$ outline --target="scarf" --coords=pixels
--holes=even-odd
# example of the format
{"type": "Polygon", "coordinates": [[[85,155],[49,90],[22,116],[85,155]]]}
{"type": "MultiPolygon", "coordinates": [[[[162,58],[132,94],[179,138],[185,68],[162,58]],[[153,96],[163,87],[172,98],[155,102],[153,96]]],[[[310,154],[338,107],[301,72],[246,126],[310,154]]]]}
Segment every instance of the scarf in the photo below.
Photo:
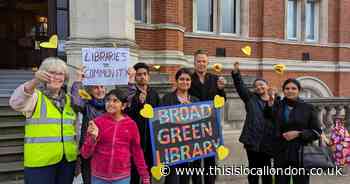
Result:
{"type": "Polygon", "coordinates": [[[46,85],[47,84],[41,84],[36,88],[39,90],[47,97],[48,97],[53,104],[58,110],[62,112],[66,103],[66,97],[65,99],[66,91],[66,86],[64,85],[60,90],[58,96],[54,96],[54,95],[51,90],[48,89],[46,85]]]}

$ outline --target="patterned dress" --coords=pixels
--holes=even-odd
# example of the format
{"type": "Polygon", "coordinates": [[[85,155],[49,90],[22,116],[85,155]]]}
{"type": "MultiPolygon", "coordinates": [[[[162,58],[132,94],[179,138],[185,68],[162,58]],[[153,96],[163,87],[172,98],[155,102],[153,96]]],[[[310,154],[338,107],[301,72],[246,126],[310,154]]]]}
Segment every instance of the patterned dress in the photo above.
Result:
{"type": "Polygon", "coordinates": [[[344,122],[340,119],[336,119],[335,122],[335,126],[332,130],[330,138],[330,144],[332,147],[334,152],[333,153],[333,159],[334,159],[337,166],[347,166],[350,162],[350,136],[348,131],[344,126],[344,122]]]}

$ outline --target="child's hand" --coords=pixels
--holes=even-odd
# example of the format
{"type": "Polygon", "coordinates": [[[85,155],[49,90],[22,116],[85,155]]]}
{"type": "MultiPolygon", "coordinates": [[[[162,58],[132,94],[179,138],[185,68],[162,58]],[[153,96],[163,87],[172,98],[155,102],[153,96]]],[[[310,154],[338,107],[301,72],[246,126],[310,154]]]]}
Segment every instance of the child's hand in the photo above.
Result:
{"type": "Polygon", "coordinates": [[[87,132],[91,135],[92,135],[94,139],[96,139],[98,135],[99,131],[99,130],[95,123],[93,122],[95,121],[90,121],[89,124],[87,132]]]}

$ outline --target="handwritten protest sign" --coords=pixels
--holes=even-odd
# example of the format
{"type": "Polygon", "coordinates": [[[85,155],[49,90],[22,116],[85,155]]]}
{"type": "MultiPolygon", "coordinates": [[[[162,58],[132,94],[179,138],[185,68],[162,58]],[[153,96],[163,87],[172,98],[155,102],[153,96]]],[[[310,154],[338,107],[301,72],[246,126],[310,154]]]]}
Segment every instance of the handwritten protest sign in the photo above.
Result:
{"type": "Polygon", "coordinates": [[[220,122],[221,120],[219,110],[213,107],[213,101],[207,101],[205,102],[201,102],[190,104],[179,105],[160,107],[154,109],[154,117],[149,120],[151,140],[152,144],[154,165],[164,164],[169,165],[174,165],[206,157],[213,156],[216,154],[216,148],[223,144],[220,122]]]}
{"type": "Polygon", "coordinates": [[[83,85],[111,85],[128,84],[128,74],[127,74],[129,59],[129,50],[126,48],[82,48],[82,61],[84,68],[85,66],[83,85]]]}

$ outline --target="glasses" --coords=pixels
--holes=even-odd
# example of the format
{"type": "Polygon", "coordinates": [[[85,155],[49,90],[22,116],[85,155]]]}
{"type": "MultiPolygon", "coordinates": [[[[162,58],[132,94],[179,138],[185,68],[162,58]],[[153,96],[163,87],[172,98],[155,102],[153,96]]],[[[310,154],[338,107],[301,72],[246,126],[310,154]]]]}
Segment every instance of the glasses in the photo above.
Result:
{"type": "Polygon", "coordinates": [[[48,73],[55,76],[64,76],[65,75],[64,72],[63,72],[49,71],[48,73]]]}

